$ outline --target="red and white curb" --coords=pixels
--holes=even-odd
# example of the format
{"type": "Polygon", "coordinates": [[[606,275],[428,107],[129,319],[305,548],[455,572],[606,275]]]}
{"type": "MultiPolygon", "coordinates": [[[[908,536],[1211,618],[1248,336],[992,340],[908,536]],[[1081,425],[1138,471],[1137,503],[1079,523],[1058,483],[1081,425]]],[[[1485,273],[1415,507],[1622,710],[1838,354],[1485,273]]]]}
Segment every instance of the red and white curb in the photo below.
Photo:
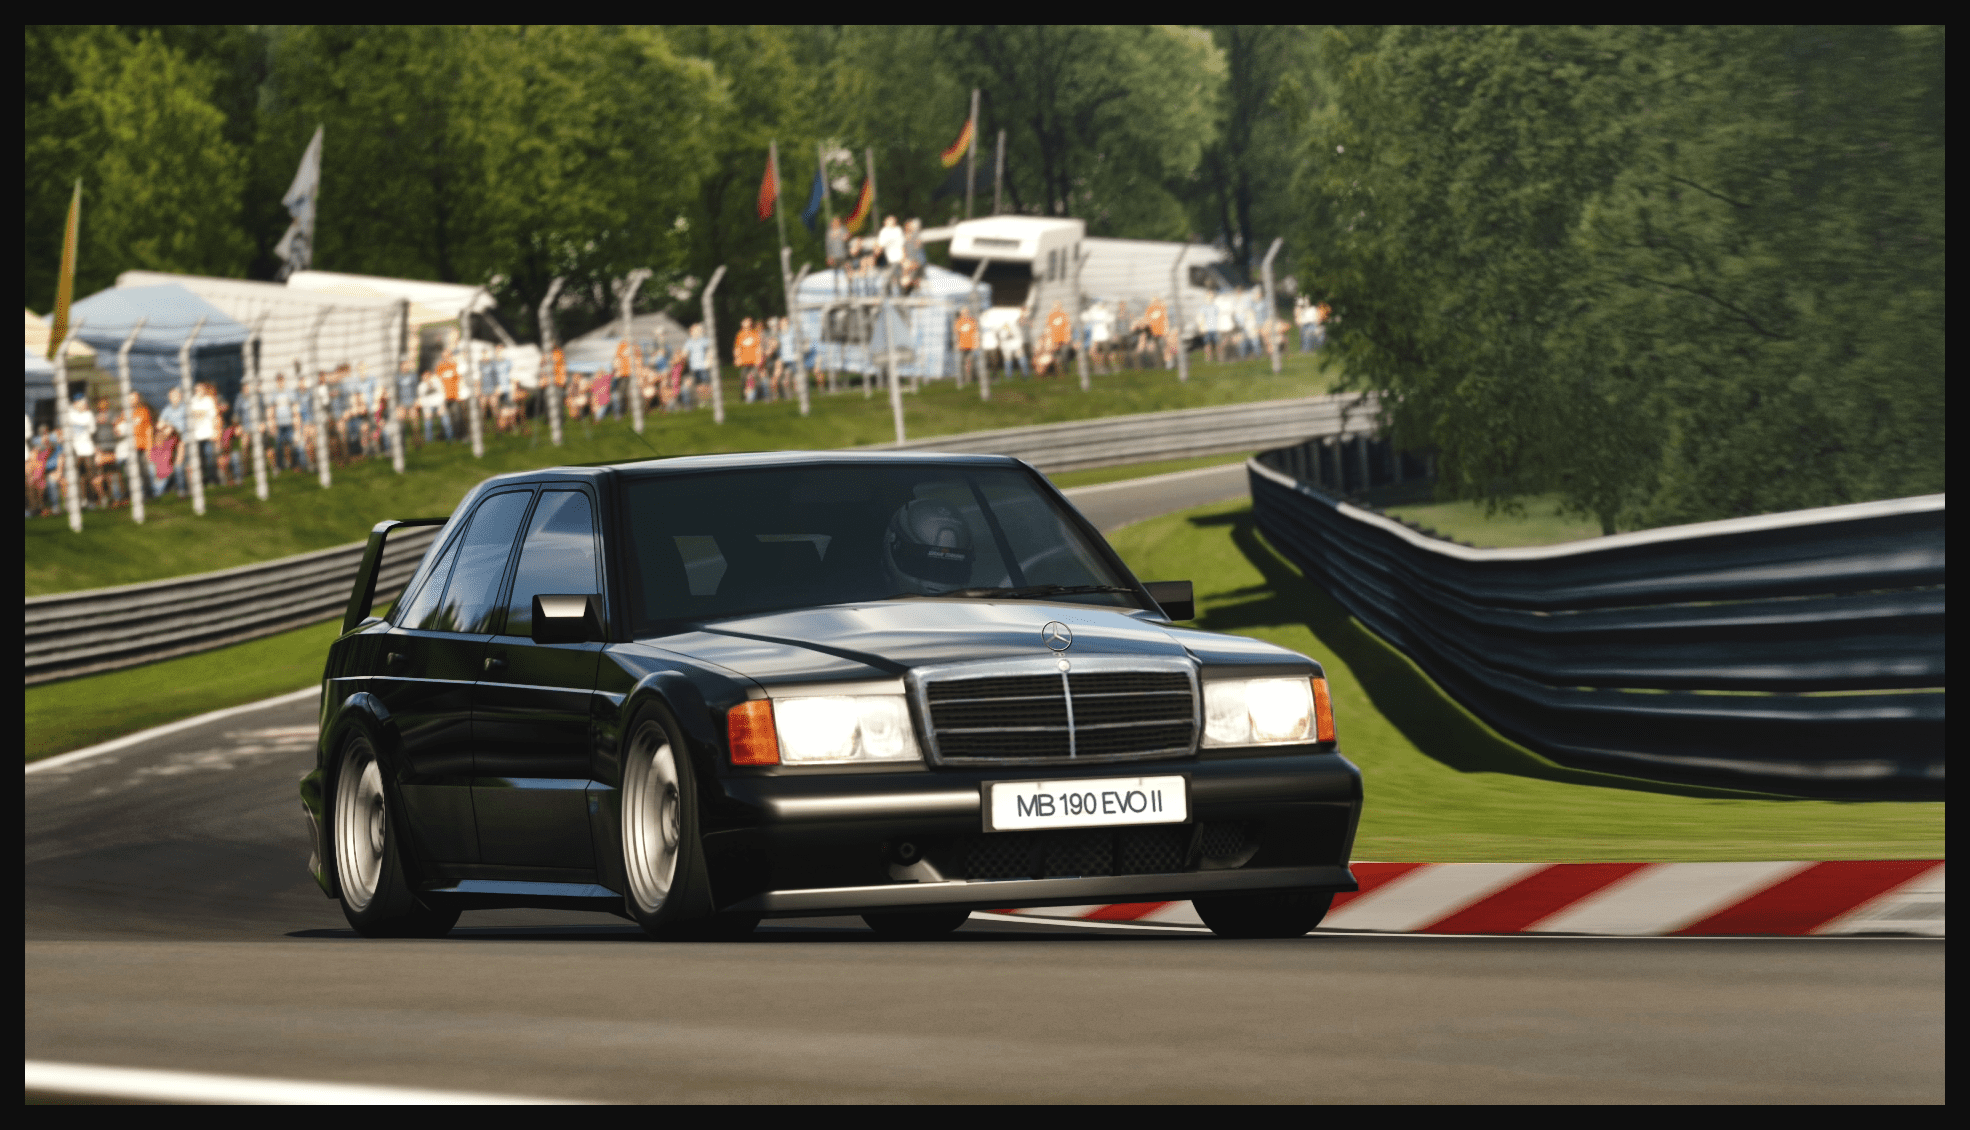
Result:
{"type": "MultiPolygon", "coordinates": [[[[1893,861],[1682,863],[1495,863],[1443,864],[1359,862],[1351,865],[1361,890],[1336,896],[1320,930],[1436,934],[1501,934],[1524,933],[1622,936],[1944,934],[1944,861],[1893,861]]],[[[1008,909],[999,913],[1083,923],[1201,926],[1189,901],[1008,909]]]]}

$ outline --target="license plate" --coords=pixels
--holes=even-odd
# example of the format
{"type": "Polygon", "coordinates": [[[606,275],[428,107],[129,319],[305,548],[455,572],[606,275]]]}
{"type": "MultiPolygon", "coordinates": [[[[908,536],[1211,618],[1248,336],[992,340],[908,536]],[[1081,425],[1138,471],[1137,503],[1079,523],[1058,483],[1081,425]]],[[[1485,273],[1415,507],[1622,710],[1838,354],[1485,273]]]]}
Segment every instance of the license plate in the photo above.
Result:
{"type": "Polygon", "coordinates": [[[1189,821],[1186,777],[1178,775],[1150,777],[986,783],[985,831],[1002,831],[1177,823],[1189,821]]]}

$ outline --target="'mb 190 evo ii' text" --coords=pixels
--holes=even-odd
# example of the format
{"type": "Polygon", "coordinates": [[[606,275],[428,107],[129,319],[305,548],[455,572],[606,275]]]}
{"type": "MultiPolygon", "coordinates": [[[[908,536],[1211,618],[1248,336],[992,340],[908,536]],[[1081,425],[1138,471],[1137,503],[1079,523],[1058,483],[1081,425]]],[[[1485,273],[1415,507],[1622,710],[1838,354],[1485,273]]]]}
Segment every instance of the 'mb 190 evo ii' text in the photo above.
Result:
{"type": "Polygon", "coordinates": [[[474,488],[448,520],[378,523],[324,673],[317,767],[301,782],[320,886],[365,936],[440,936],[470,909],[542,907],[614,912],[661,938],[732,938],[769,917],[859,915],[882,934],[929,938],[955,929],[973,909],[1188,899],[1219,935],[1296,937],[1317,925],[1335,893],[1357,889],[1347,865],[1361,803],[1359,771],[1338,753],[1323,670],[1304,656],[1262,642],[1175,626],[1194,615],[1190,582],[1140,583],[1093,527],[1035,470],[1009,457],[776,452],[681,458],[500,476],[474,488]],[[383,548],[393,529],[444,525],[388,614],[370,615],[383,548]]]}

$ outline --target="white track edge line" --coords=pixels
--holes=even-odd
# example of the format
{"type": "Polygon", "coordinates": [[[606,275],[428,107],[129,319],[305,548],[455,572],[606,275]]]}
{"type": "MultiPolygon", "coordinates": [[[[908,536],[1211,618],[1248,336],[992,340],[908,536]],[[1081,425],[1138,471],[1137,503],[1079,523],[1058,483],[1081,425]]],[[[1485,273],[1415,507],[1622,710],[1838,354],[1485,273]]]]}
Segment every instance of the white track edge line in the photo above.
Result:
{"type": "Polygon", "coordinates": [[[1062,489],[1062,493],[1071,499],[1079,495],[1124,488],[1165,483],[1203,477],[1212,474],[1223,474],[1228,470],[1245,472],[1245,463],[1238,461],[1155,475],[1062,489]]]}
{"type": "Polygon", "coordinates": [[[199,1103],[387,1105],[549,1105],[582,1101],[523,1096],[324,1082],[53,1062],[25,1060],[25,1090],[48,1093],[199,1103]]]}
{"type": "Polygon", "coordinates": [[[32,774],[63,766],[229,717],[279,705],[300,701],[306,696],[319,694],[319,687],[312,686],[259,701],[213,711],[133,733],[95,745],[43,759],[26,763],[25,774],[32,774]]]}

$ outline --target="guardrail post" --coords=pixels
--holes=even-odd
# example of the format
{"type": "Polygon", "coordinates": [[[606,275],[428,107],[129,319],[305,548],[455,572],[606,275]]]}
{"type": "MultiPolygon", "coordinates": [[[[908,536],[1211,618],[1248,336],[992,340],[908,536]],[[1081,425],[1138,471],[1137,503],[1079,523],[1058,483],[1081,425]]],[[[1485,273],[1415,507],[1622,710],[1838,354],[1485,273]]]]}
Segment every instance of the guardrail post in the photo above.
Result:
{"type": "Polygon", "coordinates": [[[69,412],[66,359],[70,344],[76,336],[84,320],[79,318],[70,328],[68,333],[59,343],[54,360],[55,434],[61,450],[60,466],[68,523],[73,532],[82,533],[83,521],[77,468],[68,420],[69,412]]]}
{"type": "Polygon", "coordinates": [[[1363,434],[1356,439],[1356,453],[1357,467],[1360,479],[1360,491],[1364,493],[1371,489],[1372,484],[1369,445],[1370,439],[1369,435],[1363,434]]]}
{"type": "Polygon", "coordinates": [[[715,292],[727,269],[721,264],[714,272],[707,284],[702,296],[703,313],[711,352],[712,395],[715,424],[721,424],[726,420],[722,390],[722,372],[719,341],[717,334],[714,300],[715,292]]]}
{"type": "Polygon", "coordinates": [[[193,378],[194,363],[191,351],[206,319],[201,315],[180,348],[179,355],[182,396],[185,404],[186,432],[181,445],[186,457],[188,479],[195,515],[203,516],[206,511],[202,470],[202,456],[192,420],[192,413],[195,390],[193,378]]]}
{"type": "Polygon", "coordinates": [[[131,407],[133,396],[128,354],[148,320],[146,316],[138,319],[118,352],[118,375],[121,409],[129,423],[132,456],[125,469],[128,481],[134,523],[142,525],[146,519],[146,501],[139,461],[144,457],[135,447],[135,420],[131,407]]]}

